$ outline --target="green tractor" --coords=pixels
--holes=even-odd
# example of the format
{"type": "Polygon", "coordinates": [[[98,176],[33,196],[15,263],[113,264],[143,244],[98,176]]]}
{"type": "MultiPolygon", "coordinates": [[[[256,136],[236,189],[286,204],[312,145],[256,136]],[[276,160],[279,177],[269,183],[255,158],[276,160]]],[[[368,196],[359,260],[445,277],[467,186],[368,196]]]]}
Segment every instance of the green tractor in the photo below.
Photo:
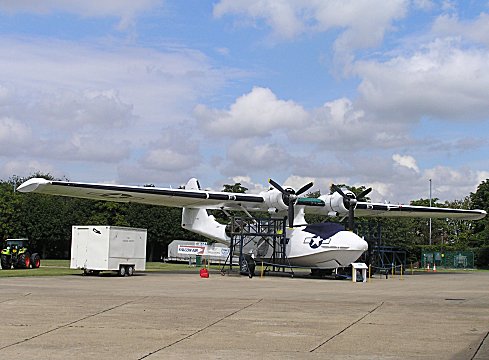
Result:
{"type": "Polygon", "coordinates": [[[3,244],[0,257],[2,269],[21,268],[19,269],[36,268],[40,268],[40,257],[38,253],[32,253],[29,248],[29,239],[7,239],[3,244]]]}

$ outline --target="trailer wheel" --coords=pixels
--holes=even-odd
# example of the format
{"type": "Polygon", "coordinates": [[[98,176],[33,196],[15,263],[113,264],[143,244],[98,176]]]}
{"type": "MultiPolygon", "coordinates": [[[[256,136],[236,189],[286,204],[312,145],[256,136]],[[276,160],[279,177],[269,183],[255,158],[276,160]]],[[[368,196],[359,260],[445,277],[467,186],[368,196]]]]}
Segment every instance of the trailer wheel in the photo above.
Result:
{"type": "Polygon", "coordinates": [[[121,265],[118,272],[119,276],[123,277],[125,276],[127,271],[126,272],[126,267],[122,265],[121,265]]]}
{"type": "Polygon", "coordinates": [[[134,272],[134,267],[132,266],[128,266],[127,271],[127,275],[129,276],[133,276],[134,272]]]}

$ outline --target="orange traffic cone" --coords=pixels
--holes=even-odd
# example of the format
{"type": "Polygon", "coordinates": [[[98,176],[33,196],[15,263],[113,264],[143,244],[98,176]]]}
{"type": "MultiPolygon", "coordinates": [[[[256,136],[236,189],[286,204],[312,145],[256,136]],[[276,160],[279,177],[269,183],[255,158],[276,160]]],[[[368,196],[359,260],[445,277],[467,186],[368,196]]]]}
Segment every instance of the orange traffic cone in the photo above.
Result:
{"type": "Polygon", "coordinates": [[[426,270],[428,273],[430,270],[430,265],[428,262],[426,270]]]}
{"type": "Polygon", "coordinates": [[[434,264],[433,268],[433,272],[434,272],[438,271],[436,269],[436,264],[434,264]]]}

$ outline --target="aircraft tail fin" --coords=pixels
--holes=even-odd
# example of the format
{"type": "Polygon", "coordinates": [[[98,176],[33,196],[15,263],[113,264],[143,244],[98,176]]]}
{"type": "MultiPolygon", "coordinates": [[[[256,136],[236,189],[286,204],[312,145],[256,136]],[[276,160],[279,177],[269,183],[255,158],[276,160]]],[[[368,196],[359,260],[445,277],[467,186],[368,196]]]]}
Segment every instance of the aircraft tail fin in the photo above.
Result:
{"type": "Polygon", "coordinates": [[[185,186],[185,189],[188,190],[198,190],[202,189],[200,187],[199,181],[195,178],[191,178],[187,183],[185,186]]]}

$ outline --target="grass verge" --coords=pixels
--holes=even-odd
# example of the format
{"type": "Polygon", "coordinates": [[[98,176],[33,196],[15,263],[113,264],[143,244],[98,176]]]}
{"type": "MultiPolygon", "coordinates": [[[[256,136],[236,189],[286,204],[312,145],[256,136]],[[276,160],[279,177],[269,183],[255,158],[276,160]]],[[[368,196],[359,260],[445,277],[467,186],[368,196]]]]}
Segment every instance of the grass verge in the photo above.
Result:
{"type": "MultiPolygon", "coordinates": [[[[41,260],[41,267],[37,269],[20,269],[0,270],[0,278],[5,277],[15,277],[38,276],[52,276],[75,275],[79,275],[82,271],[78,269],[70,269],[70,260],[41,260]]],[[[198,273],[201,267],[190,266],[186,263],[173,263],[151,262],[146,262],[146,272],[184,271],[182,272],[198,273]]],[[[219,265],[212,265],[210,268],[215,270],[220,269],[219,265]]]]}

